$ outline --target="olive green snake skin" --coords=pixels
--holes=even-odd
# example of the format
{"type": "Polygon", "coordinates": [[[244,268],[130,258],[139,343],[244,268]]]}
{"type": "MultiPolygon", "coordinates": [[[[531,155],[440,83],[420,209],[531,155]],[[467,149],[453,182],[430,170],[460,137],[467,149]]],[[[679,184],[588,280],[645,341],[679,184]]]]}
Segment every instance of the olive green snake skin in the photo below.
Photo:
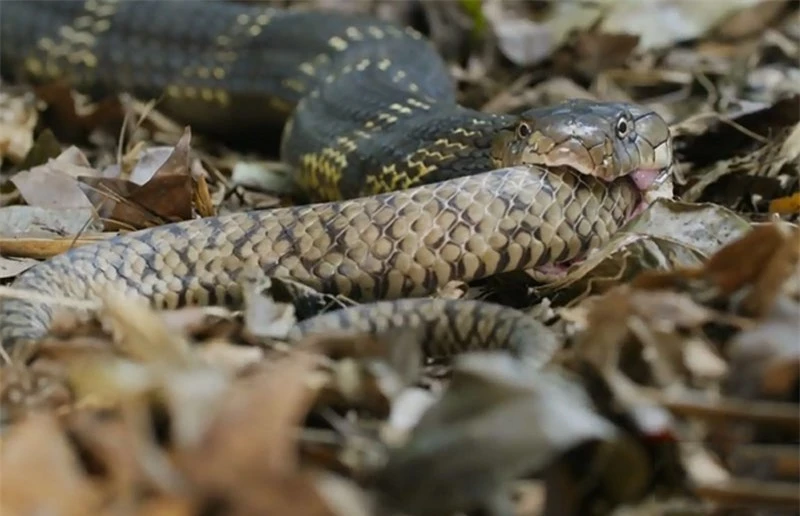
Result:
{"type": "MultiPolygon", "coordinates": [[[[164,307],[213,303],[240,304],[242,297],[241,277],[250,272],[289,277],[324,291],[371,303],[302,322],[295,334],[351,327],[373,331],[420,324],[434,340],[445,343],[428,351],[433,355],[474,348],[511,347],[545,357],[554,347],[537,341],[542,329],[521,312],[487,303],[422,299],[453,280],[471,281],[500,273],[569,263],[604,243],[641,207],[642,193],[633,177],[641,170],[668,170],[672,159],[668,126],[658,115],[638,105],[575,101],[514,115],[487,114],[458,106],[448,68],[430,44],[416,32],[370,18],[331,13],[285,11],[228,2],[125,2],[90,0],[82,2],[6,2],[0,9],[0,43],[3,75],[21,81],[67,80],[74,88],[94,96],[125,91],[144,99],[159,98],[159,109],[199,131],[220,134],[259,134],[282,127],[281,158],[296,170],[297,180],[316,204],[193,220],[131,233],[72,250],[36,266],[19,276],[13,286],[46,294],[86,299],[111,286],[164,307]]],[[[0,307],[0,337],[6,347],[45,335],[53,312],[48,304],[7,298],[0,307]]]]}

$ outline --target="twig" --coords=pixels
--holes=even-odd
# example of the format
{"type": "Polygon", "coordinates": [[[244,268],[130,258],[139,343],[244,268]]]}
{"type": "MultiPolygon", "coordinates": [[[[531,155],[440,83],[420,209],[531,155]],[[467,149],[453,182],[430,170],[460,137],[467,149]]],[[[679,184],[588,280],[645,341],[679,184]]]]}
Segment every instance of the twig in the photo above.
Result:
{"type": "Polygon", "coordinates": [[[782,427],[794,430],[800,429],[800,410],[796,404],[757,400],[747,400],[721,397],[713,399],[708,399],[698,392],[690,391],[678,394],[668,394],[652,388],[642,388],[643,393],[675,414],[707,420],[746,422],[782,427]]]}
{"type": "Polygon", "coordinates": [[[781,482],[765,482],[735,479],[719,483],[694,486],[694,490],[698,496],[717,504],[727,507],[741,508],[746,507],[788,507],[797,508],[800,503],[800,491],[797,484],[781,482]]]}

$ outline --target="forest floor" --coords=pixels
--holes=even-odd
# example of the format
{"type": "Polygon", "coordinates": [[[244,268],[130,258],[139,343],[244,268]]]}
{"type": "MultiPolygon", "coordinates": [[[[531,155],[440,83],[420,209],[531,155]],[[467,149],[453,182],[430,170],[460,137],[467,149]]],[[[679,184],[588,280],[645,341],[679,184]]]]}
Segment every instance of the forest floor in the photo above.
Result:
{"type": "MultiPolygon", "coordinates": [[[[213,306],[161,311],[110,293],[96,302],[50,299],[61,310],[49,335],[33,349],[3,349],[0,508],[3,514],[177,514],[369,515],[391,510],[410,515],[455,515],[481,507],[489,513],[527,515],[796,514],[800,505],[800,228],[800,11],[788,1],[608,2],[390,2],[313,0],[265,3],[366,12],[423,30],[451,65],[463,105],[492,112],[515,112],[572,98],[633,101],[654,108],[670,124],[676,156],[672,197],[661,199],[561,279],[545,283],[497,277],[478,285],[451,283],[437,297],[497,299],[520,307],[552,330],[563,346],[544,371],[527,370],[499,353],[469,353],[449,364],[418,364],[418,335],[319,336],[290,347],[275,337],[312,309],[328,310],[353,303],[344,297],[319,294],[289,279],[272,278],[269,289],[256,289],[242,311],[213,306]],[[90,307],[88,316],[68,311],[90,307]]],[[[189,219],[292,204],[291,182],[277,157],[222,144],[159,112],[157,103],[121,95],[91,102],[60,84],[33,86],[3,83],[0,96],[0,299],[32,296],[13,287],[13,279],[41,261],[119,233],[189,219]]]]}

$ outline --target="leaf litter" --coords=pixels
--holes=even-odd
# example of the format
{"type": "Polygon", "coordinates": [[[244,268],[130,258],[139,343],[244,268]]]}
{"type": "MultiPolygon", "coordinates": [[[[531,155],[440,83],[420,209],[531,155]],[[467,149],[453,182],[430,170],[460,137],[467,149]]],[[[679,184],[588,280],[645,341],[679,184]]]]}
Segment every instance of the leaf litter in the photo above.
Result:
{"type": "MultiPolygon", "coordinates": [[[[557,277],[492,278],[472,285],[453,281],[434,296],[449,299],[489,299],[517,306],[547,325],[562,345],[543,371],[498,352],[473,352],[441,364],[424,360],[424,336],[412,331],[315,335],[296,341],[286,340],[295,324],[311,316],[356,304],[350,299],[318,292],[291,278],[257,278],[241,310],[220,306],[157,310],[108,293],[93,303],[51,299],[61,309],[47,337],[23,355],[4,350],[0,386],[2,437],[0,507],[4,513],[105,514],[420,514],[785,514],[800,505],[798,382],[800,378],[800,196],[799,11],[787,1],[604,3],[362,2],[345,5],[318,0],[309,4],[366,13],[422,26],[449,62],[463,103],[495,112],[510,112],[575,97],[643,102],[670,122],[677,152],[673,189],[588,258],[557,277]]],[[[0,99],[0,282],[5,283],[40,260],[122,232],[194,218],[295,203],[291,178],[274,159],[220,142],[160,111],[157,102],[125,96],[90,100],[56,84],[34,89],[3,84],[0,99]]],[[[0,296],[31,296],[1,285],[0,296]]]]}

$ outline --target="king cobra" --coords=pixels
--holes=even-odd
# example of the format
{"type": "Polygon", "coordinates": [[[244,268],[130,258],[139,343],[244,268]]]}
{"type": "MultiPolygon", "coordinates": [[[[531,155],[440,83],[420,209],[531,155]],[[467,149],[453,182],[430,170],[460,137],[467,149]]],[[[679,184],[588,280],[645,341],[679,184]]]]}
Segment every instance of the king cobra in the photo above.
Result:
{"type": "MultiPolygon", "coordinates": [[[[672,152],[668,124],[657,114],[639,105],[576,100],[514,114],[489,114],[458,105],[456,87],[440,54],[419,32],[370,17],[333,12],[287,10],[227,2],[5,1],[2,7],[2,72],[6,78],[34,83],[59,80],[92,97],[125,92],[142,99],[155,99],[163,112],[203,133],[265,135],[269,129],[281,130],[280,157],[296,171],[296,180],[313,204],[191,220],[123,234],[95,244],[78,247],[35,266],[19,276],[13,286],[42,294],[90,300],[108,286],[161,307],[219,303],[235,306],[243,301],[242,278],[247,271],[292,278],[323,292],[346,295],[365,304],[300,322],[293,334],[351,328],[373,331],[407,325],[421,327],[432,341],[431,356],[478,348],[526,348],[544,357],[554,348],[528,316],[511,308],[475,301],[448,301],[429,297],[451,280],[471,281],[510,271],[544,269],[573,262],[604,243],[639,210],[655,179],[669,174],[672,152]]],[[[53,306],[37,301],[7,298],[0,309],[0,334],[5,346],[34,341],[48,332],[53,306]]]]}

